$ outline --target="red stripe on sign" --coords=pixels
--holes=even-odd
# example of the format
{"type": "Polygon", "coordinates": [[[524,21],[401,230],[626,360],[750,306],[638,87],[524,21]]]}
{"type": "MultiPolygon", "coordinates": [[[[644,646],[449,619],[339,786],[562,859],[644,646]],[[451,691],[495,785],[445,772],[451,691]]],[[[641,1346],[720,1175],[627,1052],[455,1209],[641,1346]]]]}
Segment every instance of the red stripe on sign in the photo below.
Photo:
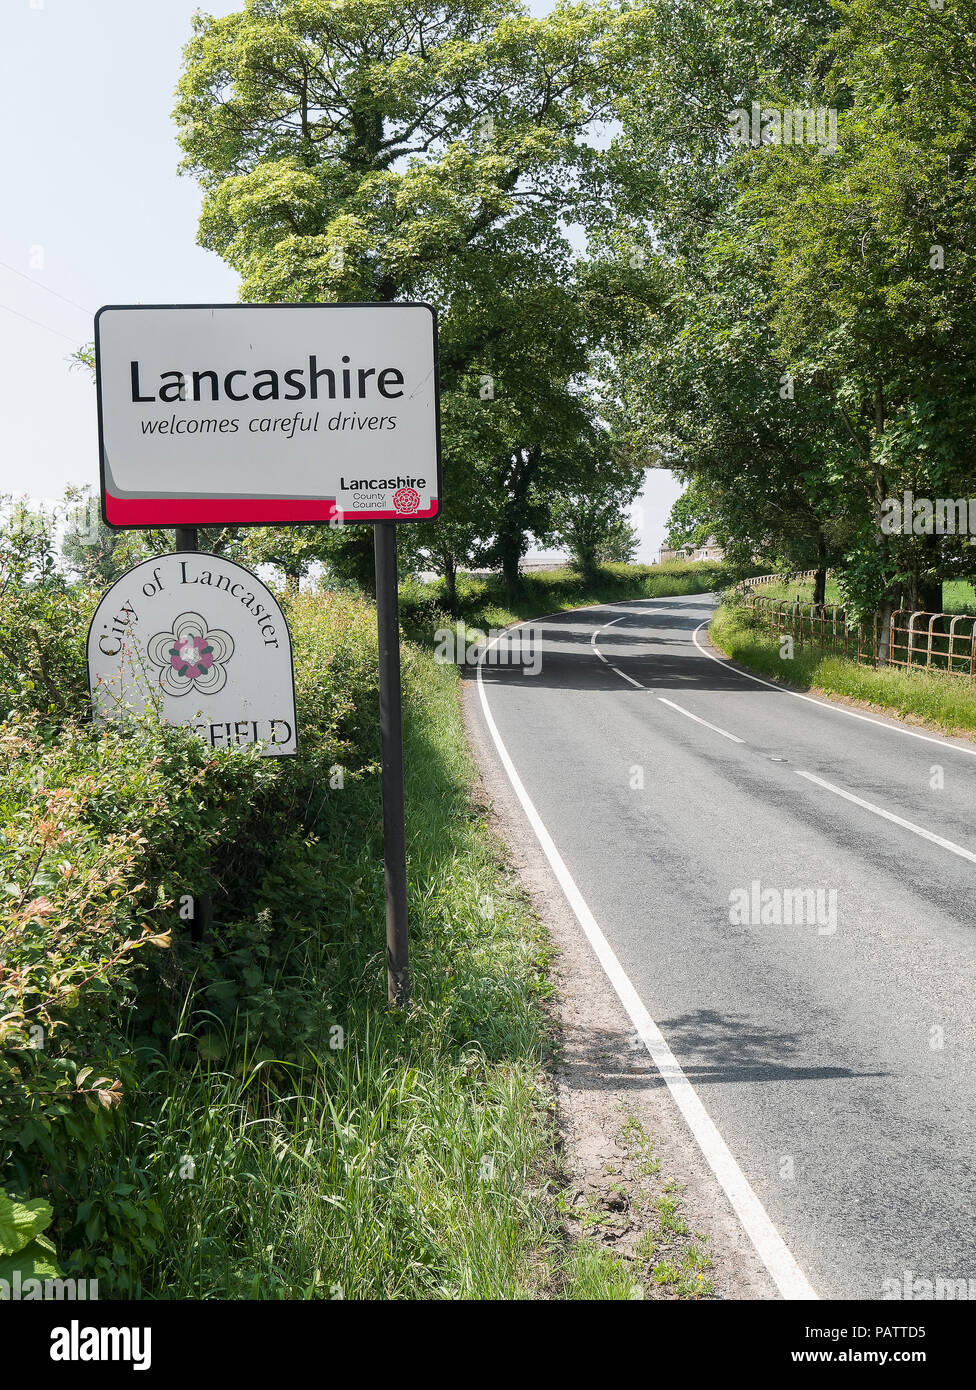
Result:
{"type": "MultiPolygon", "coordinates": [[[[165,527],[239,523],[278,524],[331,520],[337,513],[335,502],[327,499],[313,499],[119,498],[105,492],[105,510],[108,523],[120,526],[165,527]]],[[[437,515],[438,503],[435,499],[428,508],[407,514],[393,510],[373,511],[346,510],[345,516],[359,521],[427,519],[437,515]]]]}

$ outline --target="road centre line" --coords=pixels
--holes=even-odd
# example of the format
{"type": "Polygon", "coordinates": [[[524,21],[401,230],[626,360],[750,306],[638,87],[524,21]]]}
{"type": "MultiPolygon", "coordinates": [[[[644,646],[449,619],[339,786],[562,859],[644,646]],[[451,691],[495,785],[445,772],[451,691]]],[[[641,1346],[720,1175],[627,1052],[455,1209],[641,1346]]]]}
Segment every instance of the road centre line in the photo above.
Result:
{"type": "Polygon", "coordinates": [[[795,769],[797,775],[881,817],[911,831],[917,835],[976,864],[976,854],[955,843],[847,791],[807,771],[795,769]]]}
{"type": "MultiPolygon", "coordinates": [[[[605,664],[609,664],[608,660],[600,651],[596,644],[596,639],[600,632],[622,621],[626,614],[625,614],[609,623],[605,624],[595,629],[591,637],[591,644],[596,654],[605,664]]],[[[617,674],[622,674],[618,670],[617,674]]],[[[615,670],[617,668],[610,668],[615,670]]]]}
{"type": "Polygon", "coordinates": [[[817,1300],[816,1294],[721,1135],[613,951],[580,892],[522,782],[491,714],[482,673],[484,658],[497,637],[484,648],[477,666],[477,681],[482,713],[506,774],[567,901],[631,1021],[702,1152],[782,1297],[791,1300],[817,1300]]]}
{"type": "Polygon", "coordinates": [[[671,708],[683,714],[687,717],[738,744],[744,744],[745,740],[707,721],[665,697],[658,696],[659,701],[667,705],[671,708]]]}
{"type": "Polygon", "coordinates": [[[638,689],[645,689],[645,687],[639,682],[614,666],[609,667],[619,676],[638,689]]]}
{"type": "MultiPolygon", "coordinates": [[[[676,703],[662,696],[658,696],[659,701],[689,718],[735,743],[745,744],[745,740],[721,728],[698,716],[676,703]]],[[[623,620],[622,617],[595,630],[591,639],[591,644],[602,661],[608,662],[596,645],[596,638],[601,631],[623,620]]],[[[623,679],[640,690],[648,688],[615,666],[611,665],[610,669],[623,679]]]]}
{"type": "MultiPolygon", "coordinates": [[[[794,769],[799,776],[895,824],[971,862],[976,863],[976,853],[953,842],[806,771],[794,769]]],[[[736,743],[744,744],[745,740],[711,723],[663,696],[657,696],[659,700],[687,717],[736,743]]],[[[956,745],[873,719],[828,703],[826,707],[901,732],[950,748],[956,748],[956,745]]],[[[736,672],[784,694],[792,694],[822,707],[826,703],[783,688],[776,684],[751,675],[732,666],[736,672]]],[[[697,640],[698,634],[706,624],[702,622],[693,635],[693,642],[700,652],[723,665],[732,664],[703,648],[697,640]]],[[[632,679],[615,667],[610,668],[627,680],[632,679]]],[[[958,748],[963,752],[976,752],[965,748],[958,748]]]]}

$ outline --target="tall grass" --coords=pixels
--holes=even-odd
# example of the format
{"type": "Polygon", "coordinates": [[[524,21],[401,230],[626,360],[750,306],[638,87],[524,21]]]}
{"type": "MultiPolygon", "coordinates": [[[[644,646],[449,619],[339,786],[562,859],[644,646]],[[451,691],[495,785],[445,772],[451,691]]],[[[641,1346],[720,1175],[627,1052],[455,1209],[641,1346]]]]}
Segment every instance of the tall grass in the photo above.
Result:
{"type": "MultiPolygon", "coordinates": [[[[133,1165],[145,1173],[160,1199],[166,1236],[143,1280],[146,1296],[166,1298],[522,1298],[573,1293],[575,1272],[548,1188],[557,1176],[552,1101],[543,1065],[550,1049],[546,934],[500,861],[481,812],[470,800],[472,766],[459,713],[457,673],[416,648],[405,649],[407,803],[413,1002],[404,1016],[385,1008],[382,859],[377,788],[369,779],[341,794],[371,804],[373,825],[331,902],[333,927],[310,920],[308,947],[300,964],[305,991],[328,999],[334,1024],[298,1063],[254,1052],[242,1030],[219,1050],[233,1061],[215,1065],[201,1056],[187,1073],[184,1037],[166,1054],[148,1058],[138,1116],[99,1179],[105,1183],[133,1165]],[[353,882],[362,896],[363,929],[350,928],[342,897],[353,882]]],[[[616,1296],[621,1271],[612,1260],[584,1271],[589,1296],[616,1296]]],[[[185,1027],[196,1034],[213,1024],[190,1009],[185,1027]]],[[[310,876],[326,847],[308,845],[310,876]]]]}

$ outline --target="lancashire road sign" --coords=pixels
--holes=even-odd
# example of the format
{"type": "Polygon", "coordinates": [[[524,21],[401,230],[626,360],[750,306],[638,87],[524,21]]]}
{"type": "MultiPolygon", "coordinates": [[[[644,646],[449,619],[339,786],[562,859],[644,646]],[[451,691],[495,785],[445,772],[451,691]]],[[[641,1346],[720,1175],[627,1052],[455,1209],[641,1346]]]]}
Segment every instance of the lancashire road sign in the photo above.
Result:
{"type": "Polygon", "coordinates": [[[249,570],[220,557],[190,550],[154,557],[129,570],[105,593],[92,619],[88,639],[89,684],[96,717],[106,721],[154,707],[164,722],[190,726],[211,746],[223,748],[261,742],[263,755],[282,756],[297,752],[297,736],[291,639],[282,610],[271,592],[249,570]]]}
{"type": "Polygon", "coordinates": [[[441,495],[436,313],[428,304],[105,306],[96,314],[95,331],[103,510],[106,523],[121,528],[312,522],[422,521],[436,517],[441,495]]]}

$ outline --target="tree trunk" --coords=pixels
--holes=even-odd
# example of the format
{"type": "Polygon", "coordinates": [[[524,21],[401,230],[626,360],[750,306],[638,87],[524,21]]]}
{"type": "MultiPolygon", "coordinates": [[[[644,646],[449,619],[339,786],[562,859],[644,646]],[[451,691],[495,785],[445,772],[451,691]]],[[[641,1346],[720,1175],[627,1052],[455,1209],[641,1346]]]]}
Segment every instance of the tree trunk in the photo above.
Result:
{"type": "Polygon", "coordinates": [[[520,577],[519,564],[521,556],[519,546],[509,543],[505,543],[502,549],[502,572],[505,583],[506,589],[511,593],[517,590],[520,577]]]}
{"type": "Polygon", "coordinates": [[[931,613],[939,613],[943,611],[942,580],[928,577],[919,584],[918,596],[921,610],[931,613]]]}
{"type": "Polygon", "coordinates": [[[497,543],[506,589],[511,593],[518,589],[520,577],[519,566],[526,547],[526,500],[541,460],[541,450],[537,444],[526,448],[515,450],[505,464],[503,485],[508,494],[503,505],[497,543]]]}
{"type": "Polygon", "coordinates": [[[879,666],[889,664],[890,650],[890,628],[891,618],[896,608],[896,603],[890,600],[884,600],[879,606],[877,618],[878,628],[878,645],[877,662],[879,666]]]}

